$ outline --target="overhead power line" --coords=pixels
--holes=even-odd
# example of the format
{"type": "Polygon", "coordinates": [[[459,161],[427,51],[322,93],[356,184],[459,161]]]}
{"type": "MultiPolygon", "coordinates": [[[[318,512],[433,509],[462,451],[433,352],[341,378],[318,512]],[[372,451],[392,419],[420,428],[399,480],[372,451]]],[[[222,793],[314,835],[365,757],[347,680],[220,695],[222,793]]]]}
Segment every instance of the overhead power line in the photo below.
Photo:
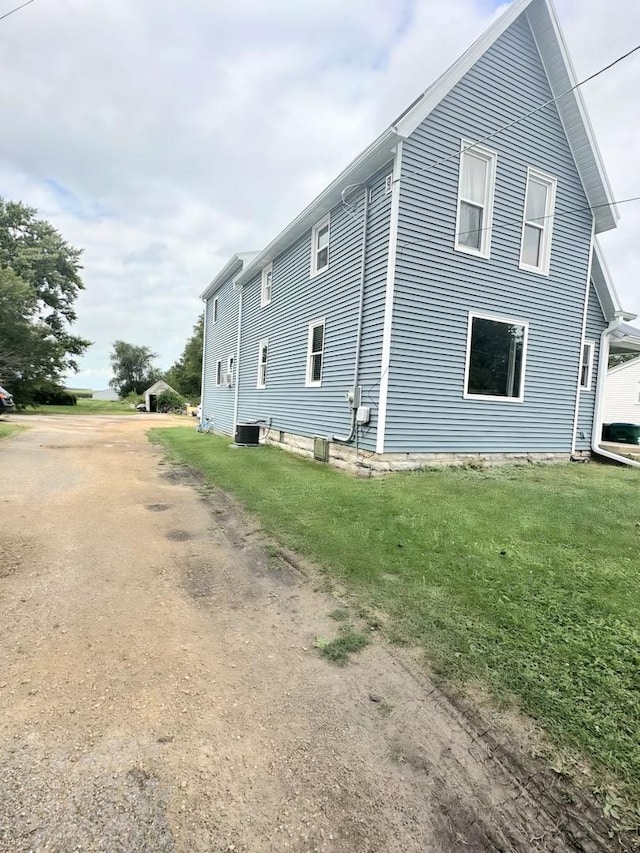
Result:
{"type": "MultiPolygon", "coordinates": [[[[523,216],[497,223],[494,221],[491,225],[476,229],[470,229],[465,232],[458,232],[458,234],[472,234],[479,233],[490,230],[493,232],[502,230],[509,226],[514,225],[521,227],[525,223],[534,223],[582,212],[593,211],[602,208],[616,206],[628,203],[640,201],[640,196],[636,196],[597,205],[587,206],[555,211],[554,213],[539,217],[527,219],[525,220],[523,216]]],[[[410,241],[407,242],[399,240],[399,245],[418,245],[410,241]]]]}
{"type": "Polygon", "coordinates": [[[6,18],[20,10],[26,6],[34,2],[34,0],[26,0],[26,2],[19,6],[4,14],[0,15],[0,21],[6,18]]]}
{"type": "Polygon", "coordinates": [[[412,170],[408,168],[407,173],[415,175],[426,173],[452,160],[492,139],[499,134],[517,125],[551,105],[570,94],[585,84],[591,81],[640,50],[639,44],[589,76],[558,95],[541,104],[530,111],[504,125],[471,145],[467,146],[456,151],[444,158],[419,169],[412,170]]]}

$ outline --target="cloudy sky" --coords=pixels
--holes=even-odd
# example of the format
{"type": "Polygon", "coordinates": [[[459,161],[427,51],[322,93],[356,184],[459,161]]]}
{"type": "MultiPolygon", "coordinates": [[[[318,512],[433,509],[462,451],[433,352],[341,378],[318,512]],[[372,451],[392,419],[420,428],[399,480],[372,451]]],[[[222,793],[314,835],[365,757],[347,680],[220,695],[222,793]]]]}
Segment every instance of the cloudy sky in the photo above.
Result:
{"type": "MultiPolygon", "coordinates": [[[[37,0],[0,23],[0,94],[3,110],[0,137],[0,195],[35,205],[73,244],[84,248],[86,291],[79,300],[77,332],[95,342],[70,385],[104,388],[110,377],[108,353],[115,338],[153,347],[165,369],[178,357],[200,311],[198,294],[233,252],[261,248],[478,36],[497,13],[499,4],[490,0],[172,0],[37,0]]],[[[639,107],[640,53],[582,88],[617,199],[640,195],[640,112],[639,107]]],[[[557,9],[580,80],[640,42],[640,4],[635,0],[557,0],[557,9]]],[[[601,238],[624,306],[640,314],[640,203],[621,206],[622,221],[617,231],[601,238]]],[[[18,0],[0,0],[0,14],[18,5],[18,0]]]]}

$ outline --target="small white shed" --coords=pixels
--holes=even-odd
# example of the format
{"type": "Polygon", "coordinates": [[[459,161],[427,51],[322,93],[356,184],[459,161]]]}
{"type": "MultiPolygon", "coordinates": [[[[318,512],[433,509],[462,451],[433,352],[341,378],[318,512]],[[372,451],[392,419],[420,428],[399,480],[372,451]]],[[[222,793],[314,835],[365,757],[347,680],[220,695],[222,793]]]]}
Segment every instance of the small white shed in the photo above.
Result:
{"type": "Polygon", "coordinates": [[[147,412],[157,412],[157,397],[167,391],[176,394],[178,393],[167,383],[163,380],[159,380],[144,392],[145,406],[147,412]]]}
{"type": "Polygon", "coordinates": [[[607,374],[604,393],[603,416],[603,423],[627,423],[640,424],[640,356],[610,369],[607,374]]]}

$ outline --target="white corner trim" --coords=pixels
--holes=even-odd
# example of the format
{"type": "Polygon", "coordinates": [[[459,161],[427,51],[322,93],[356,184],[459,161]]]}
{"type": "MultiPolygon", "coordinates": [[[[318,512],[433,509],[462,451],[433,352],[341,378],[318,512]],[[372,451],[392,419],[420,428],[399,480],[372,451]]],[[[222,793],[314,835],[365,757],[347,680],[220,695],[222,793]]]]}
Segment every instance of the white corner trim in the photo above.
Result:
{"type": "Polygon", "coordinates": [[[573,429],[571,445],[571,455],[574,455],[576,446],[581,392],[580,382],[583,351],[585,340],[588,311],[588,304],[592,270],[593,257],[596,243],[595,230],[595,216],[592,219],[592,229],[584,300],[578,364],[574,416],[573,429]]]}
{"type": "Polygon", "coordinates": [[[402,156],[403,144],[401,140],[397,146],[393,169],[390,220],[390,231],[386,283],[382,354],[378,419],[377,424],[376,453],[380,454],[384,453],[389,381],[393,311],[398,238],[398,231],[400,200],[400,182],[402,167],[402,156]]]}
{"type": "Polygon", "coordinates": [[[204,411],[205,403],[205,384],[206,372],[207,350],[207,324],[208,304],[208,300],[204,300],[204,305],[203,341],[203,348],[201,372],[201,393],[200,397],[201,409],[201,416],[204,411]]]}
{"type": "Polygon", "coordinates": [[[239,410],[240,371],[241,337],[243,305],[243,291],[240,287],[238,291],[239,295],[238,300],[238,318],[236,348],[235,371],[235,390],[234,397],[233,420],[232,428],[235,434],[235,428],[238,422],[239,410]]]}

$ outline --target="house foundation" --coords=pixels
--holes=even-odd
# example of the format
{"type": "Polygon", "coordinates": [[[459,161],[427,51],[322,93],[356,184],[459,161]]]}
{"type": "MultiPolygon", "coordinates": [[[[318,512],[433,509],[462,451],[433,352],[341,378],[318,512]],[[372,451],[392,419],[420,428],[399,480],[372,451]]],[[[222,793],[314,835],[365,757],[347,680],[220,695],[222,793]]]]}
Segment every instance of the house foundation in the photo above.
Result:
{"type": "MultiPolygon", "coordinates": [[[[326,463],[360,477],[375,476],[397,471],[417,470],[421,468],[461,466],[478,467],[492,467],[497,465],[533,463],[562,463],[570,461],[571,453],[543,452],[515,453],[387,453],[381,454],[361,449],[356,450],[355,445],[328,441],[326,463]]],[[[262,428],[261,433],[261,443],[280,447],[288,451],[311,459],[316,458],[314,452],[315,438],[310,436],[303,436],[278,430],[262,428]]],[[[589,458],[590,454],[586,451],[579,451],[573,457],[589,458]]]]}

